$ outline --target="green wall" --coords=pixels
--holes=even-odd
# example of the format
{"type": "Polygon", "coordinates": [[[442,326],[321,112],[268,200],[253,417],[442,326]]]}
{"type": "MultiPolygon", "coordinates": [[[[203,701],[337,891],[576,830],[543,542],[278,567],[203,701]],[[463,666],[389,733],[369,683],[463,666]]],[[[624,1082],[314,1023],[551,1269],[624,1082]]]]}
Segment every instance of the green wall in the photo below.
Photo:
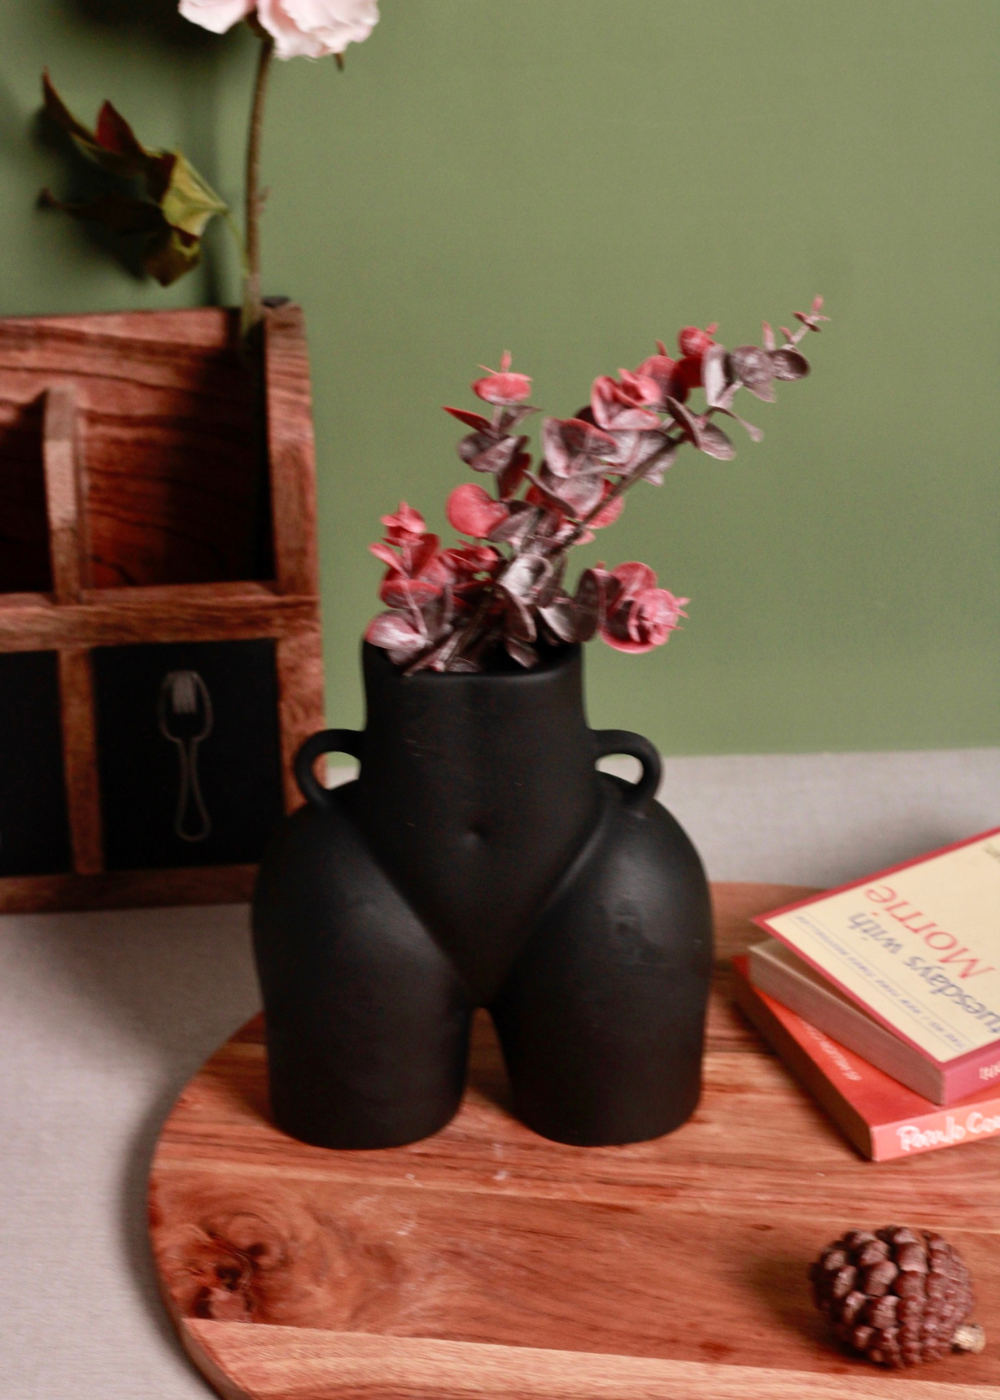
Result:
{"type": "MultiPolygon", "coordinates": [[[[405,498],[441,527],[444,496],[464,475],[442,402],[470,403],[466,386],[480,360],[494,365],[505,347],[535,379],[535,402],[563,415],[580,405],[593,375],[636,363],[683,324],[718,319],[727,344],[756,337],[761,315],[779,322],[821,290],[834,324],[811,342],[817,373],[753,412],[768,437],[725,465],[688,452],[659,491],[644,486],[586,556],[651,562],[666,586],[693,599],[686,628],[657,653],[631,659],[594,643],[588,656],[591,721],[646,732],[667,752],[786,751],[990,745],[1000,742],[996,346],[1000,10],[994,0],[601,0],[383,0],[383,22],[339,75],[331,61],[278,66],[266,140],[265,288],[304,302],[310,326],[319,442],[323,577],[331,722],[360,721],[356,641],[375,604],[379,566],[365,552],[381,513],[405,498]]],[[[88,120],[109,95],[151,143],[179,143],[228,198],[239,199],[243,124],[255,44],[243,31],[217,40],[173,19],[171,0],[6,0],[0,8],[0,312],[33,313],[179,305],[238,296],[235,262],[219,229],[205,269],[167,292],[129,276],[71,221],[33,207],[40,185],[65,186],[63,162],[30,132],[44,63],[71,105],[88,120]]]]}

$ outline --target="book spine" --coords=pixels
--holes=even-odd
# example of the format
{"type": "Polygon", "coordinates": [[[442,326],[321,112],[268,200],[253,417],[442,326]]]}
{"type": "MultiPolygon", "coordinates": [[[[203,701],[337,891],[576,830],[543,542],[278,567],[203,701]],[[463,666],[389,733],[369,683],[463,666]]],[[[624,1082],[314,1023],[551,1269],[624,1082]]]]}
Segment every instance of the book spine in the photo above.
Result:
{"type": "Polygon", "coordinates": [[[994,1083],[1000,1096],[1000,1045],[994,1044],[983,1047],[978,1053],[963,1058],[960,1062],[942,1066],[943,1091],[942,1102],[947,1105],[986,1089],[994,1083]]]}
{"type": "Polygon", "coordinates": [[[862,1009],[830,992],[791,973],[787,967],[755,954],[752,948],[749,957],[749,974],[753,986],[830,1036],[835,1040],[922,1096],[942,1104],[947,1103],[945,1082],[940,1067],[868,1016],[862,1009]]]}
{"type": "Polygon", "coordinates": [[[976,1100],[974,1104],[957,1104],[949,1109],[917,1115],[913,1118],[890,1124],[877,1125],[872,1129],[873,1155],[876,1160],[889,1160],[963,1143],[979,1141],[992,1137],[1000,1137],[1000,1090],[994,1098],[976,1100]]]}

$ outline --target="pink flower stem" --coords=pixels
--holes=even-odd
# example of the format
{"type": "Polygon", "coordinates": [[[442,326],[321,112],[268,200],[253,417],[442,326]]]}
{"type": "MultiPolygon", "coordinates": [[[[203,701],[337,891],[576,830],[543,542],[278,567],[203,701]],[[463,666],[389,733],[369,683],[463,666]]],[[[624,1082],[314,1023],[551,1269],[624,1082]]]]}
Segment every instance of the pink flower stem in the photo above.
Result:
{"type": "Polygon", "coordinates": [[[266,196],[260,193],[260,163],[265,102],[275,42],[271,35],[262,35],[252,101],[248,139],[246,173],[245,254],[246,258],[241,325],[244,338],[263,320],[263,305],[261,291],[260,218],[266,196]]]}

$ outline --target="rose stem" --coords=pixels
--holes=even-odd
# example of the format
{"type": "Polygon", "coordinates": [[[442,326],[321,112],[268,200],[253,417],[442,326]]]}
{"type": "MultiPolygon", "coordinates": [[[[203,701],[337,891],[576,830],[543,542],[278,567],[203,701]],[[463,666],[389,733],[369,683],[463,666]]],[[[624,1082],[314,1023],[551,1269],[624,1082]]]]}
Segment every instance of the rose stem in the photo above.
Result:
{"type": "Polygon", "coordinates": [[[245,338],[263,318],[263,307],[261,295],[260,242],[260,218],[263,202],[259,189],[260,165],[264,110],[268,81],[275,43],[270,35],[262,36],[252,101],[247,150],[246,181],[246,239],[245,243],[246,259],[241,327],[245,338]]]}

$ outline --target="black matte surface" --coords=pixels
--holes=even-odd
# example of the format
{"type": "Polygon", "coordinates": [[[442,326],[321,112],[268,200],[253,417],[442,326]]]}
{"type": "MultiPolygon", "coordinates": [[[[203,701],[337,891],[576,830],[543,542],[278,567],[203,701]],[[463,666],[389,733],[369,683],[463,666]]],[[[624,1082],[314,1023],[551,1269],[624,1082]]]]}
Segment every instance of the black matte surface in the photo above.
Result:
{"type": "Polygon", "coordinates": [[[52,651],[0,654],[0,876],[56,874],[72,869],[65,789],[57,655],[52,651]]]}
{"type": "Polygon", "coordinates": [[[711,919],[707,884],[697,854],[680,827],[652,798],[659,774],[658,755],[639,735],[588,730],[583,715],[580,648],[563,648],[537,670],[485,675],[400,675],[380,650],[364,647],[368,720],[365,732],[325,731],[304,745],[296,770],[309,803],[280,827],[261,867],[254,902],[254,940],[267,1020],[272,1102],[278,1126],[299,1138],[331,1148],[394,1146],[430,1134],[448,1122],[460,1102],[469,1018],[476,1005],[490,1007],[502,1041],[519,1113],[539,1134],[590,1146],[647,1139],[675,1129],[698,1101],[705,1010],[711,966],[711,919]],[[310,769],[328,751],[348,751],[361,759],[360,779],[330,792],[319,787],[310,769]],[[597,757],[622,751],[639,756],[644,776],[635,787],[595,772],[597,757]]]}
{"type": "Polygon", "coordinates": [[[101,798],[107,869],[114,870],[256,862],[283,808],[282,799],[274,642],[269,640],[139,645],[96,649],[93,654],[97,709],[101,798]],[[190,670],[201,676],[211,697],[213,720],[210,734],[198,745],[198,776],[212,831],[204,840],[188,841],[179,838],[175,828],[181,774],[177,745],[164,737],[159,722],[160,689],[166,674],[190,670]]]}

